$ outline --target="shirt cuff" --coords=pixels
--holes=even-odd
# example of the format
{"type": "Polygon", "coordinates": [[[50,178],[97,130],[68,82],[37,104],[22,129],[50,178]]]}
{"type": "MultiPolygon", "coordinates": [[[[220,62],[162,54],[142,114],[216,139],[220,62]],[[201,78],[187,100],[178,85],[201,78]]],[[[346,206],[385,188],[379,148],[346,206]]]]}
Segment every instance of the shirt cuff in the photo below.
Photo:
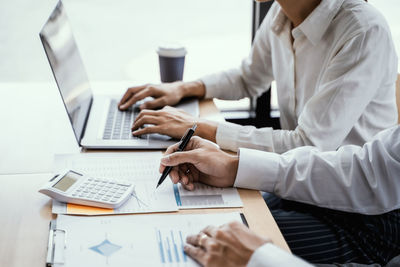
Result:
{"type": "Polygon", "coordinates": [[[237,124],[226,122],[222,122],[218,124],[216,135],[216,141],[217,143],[222,149],[234,151],[236,152],[238,148],[237,145],[237,139],[238,141],[240,131],[243,126],[237,124]]]}
{"type": "Polygon", "coordinates": [[[218,97],[218,86],[220,78],[220,76],[215,74],[210,74],[200,78],[200,80],[205,86],[206,91],[205,98],[208,99],[216,97],[218,97]]]}
{"type": "Polygon", "coordinates": [[[280,155],[275,153],[261,151],[252,149],[240,148],[238,153],[239,157],[239,162],[237,174],[235,182],[234,187],[244,188],[256,190],[260,190],[268,192],[274,192],[275,184],[279,177],[280,155]]]}
{"type": "Polygon", "coordinates": [[[251,257],[246,267],[267,267],[272,266],[270,267],[280,266],[284,267],[289,266],[304,267],[308,267],[312,266],[312,265],[297,257],[279,248],[271,243],[267,243],[256,250],[251,257]]]}

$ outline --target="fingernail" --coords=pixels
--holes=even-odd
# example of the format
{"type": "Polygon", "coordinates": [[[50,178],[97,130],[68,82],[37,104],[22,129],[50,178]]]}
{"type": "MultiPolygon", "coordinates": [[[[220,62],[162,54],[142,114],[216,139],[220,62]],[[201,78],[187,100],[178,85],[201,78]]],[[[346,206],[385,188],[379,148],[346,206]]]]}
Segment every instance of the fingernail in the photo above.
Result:
{"type": "Polygon", "coordinates": [[[188,250],[188,246],[186,245],[184,245],[184,251],[187,251],[188,250]]]}
{"type": "Polygon", "coordinates": [[[137,132],[139,131],[133,131],[132,133],[133,135],[137,135],[138,133],[137,132]]]}
{"type": "Polygon", "coordinates": [[[170,160],[170,156],[168,155],[163,157],[162,157],[161,161],[164,162],[169,162],[170,160]]]}

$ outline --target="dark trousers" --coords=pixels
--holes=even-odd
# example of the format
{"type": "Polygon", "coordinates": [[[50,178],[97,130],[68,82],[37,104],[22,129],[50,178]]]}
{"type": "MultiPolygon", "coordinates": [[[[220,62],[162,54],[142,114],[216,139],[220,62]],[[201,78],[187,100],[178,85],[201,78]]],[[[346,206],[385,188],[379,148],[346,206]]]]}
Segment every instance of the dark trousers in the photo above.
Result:
{"type": "Polygon", "coordinates": [[[363,215],[332,210],[281,199],[271,194],[263,193],[264,198],[271,212],[290,248],[294,254],[312,263],[345,263],[354,262],[366,264],[378,263],[384,265],[394,257],[400,254],[400,210],[396,210],[391,212],[380,215],[363,215]]]}

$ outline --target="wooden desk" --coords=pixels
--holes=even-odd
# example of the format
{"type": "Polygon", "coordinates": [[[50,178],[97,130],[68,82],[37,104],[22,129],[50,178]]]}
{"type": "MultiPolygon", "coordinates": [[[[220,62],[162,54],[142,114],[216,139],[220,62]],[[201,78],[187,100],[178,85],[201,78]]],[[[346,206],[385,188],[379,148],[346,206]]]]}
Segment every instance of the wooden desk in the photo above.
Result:
{"type": "MultiPolygon", "coordinates": [[[[47,249],[48,233],[49,221],[57,216],[51,214],[51,202],[48,197],[38,193],[38,188],[49,179],[50,174],[22,174],[20,175],[0,175],[0,266],[5,266],[9,267],[13,266],[44,266],[47,249]]],[[[276,245],[288,251],[290,251],[264,201],[258,191],[238,189],[244,205],[244,208],[212,209],[190,210],[185,210],[177,212],[178,214],[197,213],[228,212],[239,211],[244,213],[249,225],[250,229],[261,235],[270,237],[276,245]]],[[[201,116],[207,117],[217,111],[212,101],[206,101],[201,103],[201,116]]]]}

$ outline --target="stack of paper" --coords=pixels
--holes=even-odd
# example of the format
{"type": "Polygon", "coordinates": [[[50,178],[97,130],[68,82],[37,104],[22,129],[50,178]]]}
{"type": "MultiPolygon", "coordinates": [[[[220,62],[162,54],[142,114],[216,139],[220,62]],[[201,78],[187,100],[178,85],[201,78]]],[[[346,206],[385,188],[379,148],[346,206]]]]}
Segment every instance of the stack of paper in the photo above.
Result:
{"type": "Polygon", "coordinates": [[[196,183],[194,191],[187,191],[180,184],[173,185],[170,179],[166,179],[162,185],[155,191],[156,185],[160,176],[159,169],[159,163],[162,155],[161,152],[137,152],[133,153],[89,153],[58,155],[55,156],[54,172],[67,168],[93,177],[102,178],[111,178],[132,181],[135,185],[135,191],[132,195],[130,200],[118,209],[107,209],[62,203],[57,201],[53,201],[53,213],[62,214],[72,214],[93,215],[110,214],[139,213],[158,212],[177,211],[178,209],[201,208],[213,208],[242,207],[243,205],[237,190],[234,188],[218,188],[196,183]]]}

